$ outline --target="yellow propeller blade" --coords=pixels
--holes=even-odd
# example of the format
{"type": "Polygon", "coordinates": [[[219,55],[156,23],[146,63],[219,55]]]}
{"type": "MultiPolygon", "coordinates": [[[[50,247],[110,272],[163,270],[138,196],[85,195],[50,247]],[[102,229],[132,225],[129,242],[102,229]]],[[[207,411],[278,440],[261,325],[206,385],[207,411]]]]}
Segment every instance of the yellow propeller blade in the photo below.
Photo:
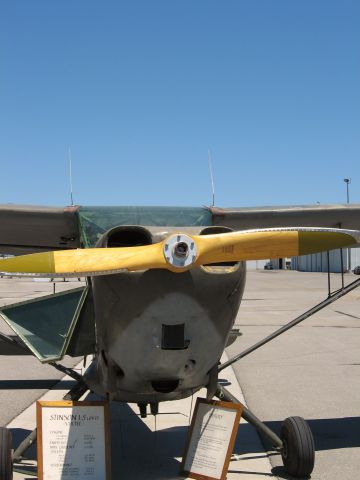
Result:
{"type": "Polygon", "coordinates": [[[281,228],[241,231],[195,237],[199,252],[196,265],[229,261],[237,261],[270,259],[297,256],[351,246],[360,242],[360,232],[351,230],[316,228],[281,228]]]}
{"type": "Polygon", "coordinates": [[[297,256],[351,246],[360,242],[360,232],[352,230],[310,228],[276,228],[233,232],[218,234],[192,236],[180,233],[171,235],[162,242],[151,245],[120,248],[100,248],[58,251],[26,255],[0,260],[0,272],[11,275],[63,277],[104,275],[124,271],[132,271],[150,269],[166,269],[176,272],[183,272],[194,266],[220,262],[254,260],[297,256]]]}
{"type": "Polygon", "coordinates": [[[167,263],[162,252],[162,246],[160,242],[156,244],[136,247],[114,248],[96,248],[55,251],[26,255],[0,260],[0,270],[2,273],[17,274],[20,276],[45,277],[66,277],[91,276],[105,274],[116,273],[129,270],[141,270],[151,268],[166,268],[167,263]]]}

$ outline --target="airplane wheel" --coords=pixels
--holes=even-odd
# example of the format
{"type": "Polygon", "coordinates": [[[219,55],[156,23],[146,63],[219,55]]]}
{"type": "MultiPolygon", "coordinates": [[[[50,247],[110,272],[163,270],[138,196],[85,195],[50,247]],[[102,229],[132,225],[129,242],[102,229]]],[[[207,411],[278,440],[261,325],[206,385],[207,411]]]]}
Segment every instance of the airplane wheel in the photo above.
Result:
{"type": "Polygon", "coordinates": [[[0,427],[0,476],[1,480],[12,480],[13,478],[12,450],[12,438],[10,430],[4,427],[0,427]]]}
{"type": "Polygon", "coordinates": [[[282,423],[280,436],[283,442],[283,448],[281,453],[284,466],[287,472],[296,477],[309,477],[314,467],[315,455],[315,449],[313,436],[309,426],[303,418],[299,417],[289,417],[282,423]]]}

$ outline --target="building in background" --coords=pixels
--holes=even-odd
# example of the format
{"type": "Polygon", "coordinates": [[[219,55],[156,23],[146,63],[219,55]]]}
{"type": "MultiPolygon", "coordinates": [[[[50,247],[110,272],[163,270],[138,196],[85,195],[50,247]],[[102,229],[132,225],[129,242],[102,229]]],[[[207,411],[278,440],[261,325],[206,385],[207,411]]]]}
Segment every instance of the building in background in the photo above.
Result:
{"type": "Polygon", "coordinates": [[[247,267],[247,270],[263,270],[265,265],[269,260],[255,260],[251,261],[247,261],[246,263],[247,267]]]}
{"type": "MultiPolygon", "coordinates": [[[[272,268],[270,269],[287,269],[291,268],[293,270],[308,272],[328,272],[328,257],[326,252],[316,254],[306,255],[295,257],[291,259],[273,259],[269,261],[272,268]]],[[[330,272],[335,273],[341,273],[341,271],[345,272],[349,270],[349,258],[350,260],[350,268],[352,271],[355,267],[360,265],[360,247],[352,248],[351,249],[335,250],[329,252],[330,272]],[[348,250],[350,251],[350,257],[348,254],[348,250]],[[342,253],[342,260],[341,257],[341,251],[342,253]]]]}

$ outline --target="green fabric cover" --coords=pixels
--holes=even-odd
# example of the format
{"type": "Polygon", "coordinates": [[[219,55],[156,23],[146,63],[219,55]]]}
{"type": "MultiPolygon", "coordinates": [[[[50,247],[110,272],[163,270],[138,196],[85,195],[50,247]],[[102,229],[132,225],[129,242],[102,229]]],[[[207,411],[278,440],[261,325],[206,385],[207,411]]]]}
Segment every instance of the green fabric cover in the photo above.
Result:
{"type": "Polygon", "coordinates": [[[77,321],[86,293],[86,287],[82,287],[74,290],[63,292],[2,308],[0,315],[14,331],[24,342],[40,361],[44,363],[61,359],[64,355],[77,321]]]}
{"type": "Polygon", "coordinates": [[[126,206],[101,207],[97,206],[91,207],[87,206],[85,207],[81,206],[79,210],[79,216],[83,242],[86,247],[94,247],[98,239],[108,230],[114,227],[122,225],[161,226],[173,226],[177,227],[194,226],[207,226],[212,224],[212,216],[209,209],[205,207],[201,208],[195,207],[170,207],[146,206],[142,207],[126,206]]]}

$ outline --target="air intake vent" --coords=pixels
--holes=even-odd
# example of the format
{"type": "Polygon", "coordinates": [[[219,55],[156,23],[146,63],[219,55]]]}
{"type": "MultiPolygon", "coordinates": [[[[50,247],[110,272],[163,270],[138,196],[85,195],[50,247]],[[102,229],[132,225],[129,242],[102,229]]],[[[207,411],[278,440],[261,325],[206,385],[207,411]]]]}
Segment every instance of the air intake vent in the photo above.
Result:
{"type": "Polygon", "coordinates": [[[151,384],[153,388],[156,392],[163,393],[169,393],[173,391],[177,388],[179,384],[179,380],[175,379],[176,380],[169,379],[167,380],[160,380],[152,381],[151,384]]]}
{"type": "MultiPolygon", "coordinates": [[[[203,229],[200,233],[200,235],[208,235],[224,233],[232,232],[234,230],[228,227],[218,226],[211,226],[203,229]]],[[[219,263],[215,263],[204,265],[206,268],[206,266],[223,267],[231,267],[237,265],[238,262],[221,262],[219,263]]]]}
{"type": "Polygon", "coordinates": [[[105,247],[111,248],[116,247],[129,247],[147,245],[152,244],[152,236],[150,232],[145,228],[138,226],[121,226],[115,228],[111,230],[105,234],[105,238],[103,243],[105,247]]]}

